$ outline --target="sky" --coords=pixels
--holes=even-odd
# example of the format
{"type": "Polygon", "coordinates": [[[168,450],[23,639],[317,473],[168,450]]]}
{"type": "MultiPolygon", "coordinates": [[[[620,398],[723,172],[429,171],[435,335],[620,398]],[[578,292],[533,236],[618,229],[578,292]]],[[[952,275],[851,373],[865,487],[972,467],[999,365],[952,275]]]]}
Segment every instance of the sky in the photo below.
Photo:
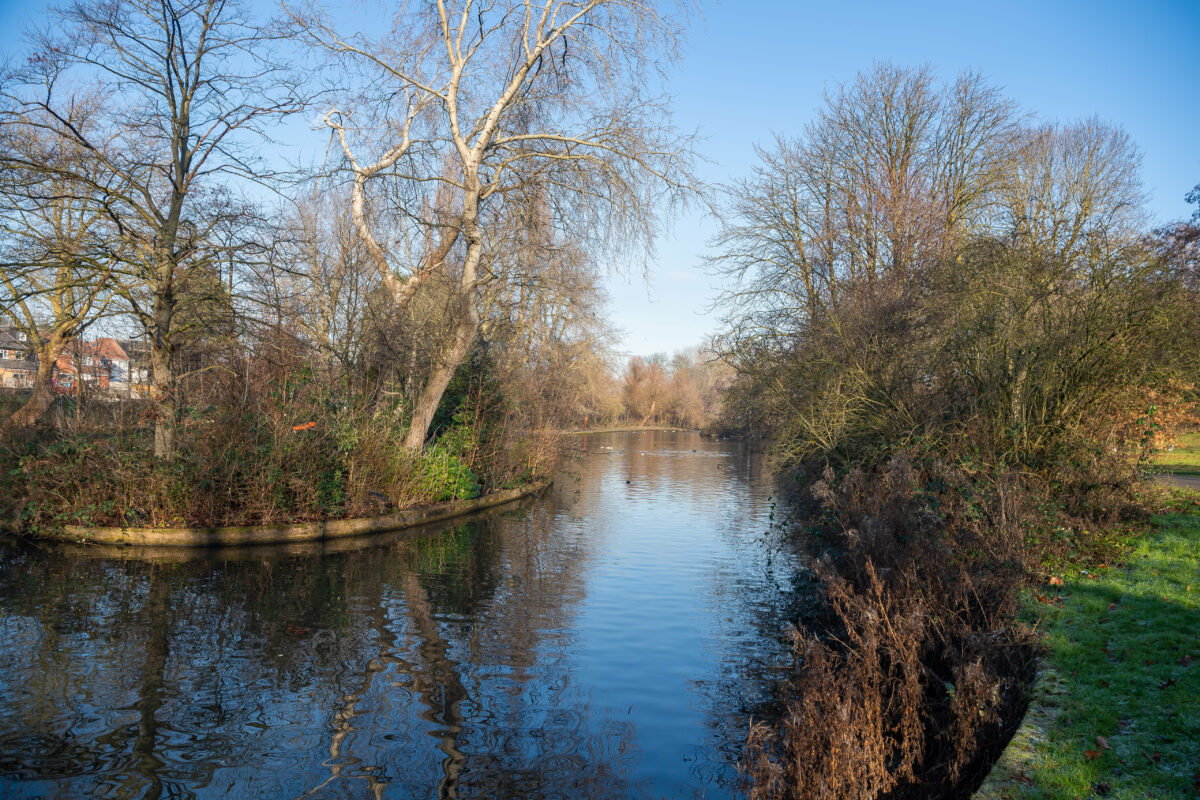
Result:
{"type": "MultiPolygon", "coordinates": [[[[1151,218],[1161,223],[1191,215],[1183,195],[1200,181],[1200,0],[1143,0],[1136,2],[1057,0],[990,2],[883,2],[764,0],[702,2],[702,15],[693,21],[684,58],[675,65],[667,90],[673,95],[676,124],[700,135],[700,178],[716,185],[748,172],[754,163],[753,144],[769,142],[775,133],[798,135],[820,105],[822,93],[882,60],[905,65],[929,64],[946,80],[965,69],[977,70],[1040,121],[1069,121],[1094,116],[1123,127],[1140,147],[1151,218]]],[[[718,333],[720,313],[710,308],[721,288],[701,263],[716,226],[698,207],[682,213],[658,244],[648,273],[611,266],[606,272],[610,318],[625,335],[618,349],[628,353],[674,352],[718,333]]],[[[12,52],[22,23],[40,13],[46,4],[0,0],[0,49],[12,52]]]]}

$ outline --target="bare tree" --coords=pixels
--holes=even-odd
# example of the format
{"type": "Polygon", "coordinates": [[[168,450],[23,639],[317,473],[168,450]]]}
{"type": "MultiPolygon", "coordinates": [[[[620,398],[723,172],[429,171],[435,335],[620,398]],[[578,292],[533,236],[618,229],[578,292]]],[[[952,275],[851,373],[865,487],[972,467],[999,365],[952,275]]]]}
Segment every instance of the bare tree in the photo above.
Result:
{"type": "Polygon", "coordinates": [[[668,379],[663,364],[665,357],[660,354],[646,359],[640,356],[632,356],[628,363],[623,378],[623,397],[627,410],[632,416],[640,418],[638,424],[642,428],[653,418],[664,411],[660,404],[665,405],[668,387],[666,383],[668,379]]]}
{"type": "Polygon", "coordinates": [[[1145,364],[1171,362],[1150,352],[1165,353],[1161,320],[1178,297],[1177,277],[1161,266],[1143,241],[1138,153],[1122,130],[1093,120],[1060,126],[1023,123],[1012,103],[971,75],[939,88],[927,71],[883,65],[833,94],[805,136],[763,151],[755,175],[732,186],[713,267],[739,281],[730,295],[728,355],[744,373],[741,396],[759,407],[750,417],[773,429],[781,459],[798,461],[816,455],[842,457],[959,424],[1005,459],[1033,461],[1092,424],[1095,430],[1074,441],[1121,436],[1120,410],[1141,382],[1154,380],[1145,364]]]}
{"type": "Polygon", "coordinates": [[[251,141],[262,138],[267,122],[297,109],[300,104],[287,72],[270,58],[268,35],[254,23],[236,0],[82,0],[53,10],[47,31],[36,35],[29,63],[6,81],[6,123],[37,124],[46,136],[61,139],[88,156],[86,169],[54,167],[55,178],[75,184],[77,195],[97,195],[119,247],[124,301],[148,337],[153,378],[152,397],[156,410],[154,454],[169,460],[175,451],[179,375],[176,357],[182,328],[197,325],[203,314],[186,312],[212,302],[229,246],[214,234],[247,216],[247,205],[234,196],[232,187],[243,181],[265,182],[269,177],[251,141]],[[78,101],[81,81],[89,94],[104,98],[104,116],[87,129],[72,125],[71,109],[78,101]]]}
{"type": "Polygon", "coordinates": [[[522,212],[494,231],[483,263],[492,277],[481,294],[481,336],[494,355],[504,394],[519,401],[515,406],[523,411],[515,415],[527,429],[539,430],[594,413],[589,383],[606,370],[607,345],[614,335],[601,314],[607,298],[599,284],[596,267],[586,251],[557,236],[546,207],[531,201],[515,207],[522,212]]]}
{"type": "Polygon", "coordinates": [[[448,383],[474,341],[480,325],[480,290],[492,278],[484,262],[490,230],[509,206],[536,193],[563,234],[577,242],[613,252],[644,252],[654,233],[655,211],[663,200],[678,199],[691,185],[688,139],[673,132],[662,103],[651,91],[658,66],[674,57],[679,34],[675,20],[654,6],[631,0],[512,0],[496,3],[438,1],[431,7],[404,7],[385,36],[341,35],[319,10],[292,11],[293,18],[311,41],[369,80],[369,87],[325,116],[353,182],[351,201],[357,231],[401,310],[434,273],[453,274],[456,291],[445,312],[454,327],[415,400],[405,448],[419,452],[448,383]],[[371,225],[370,206],[380,206],[386,197],[397,197],[383,228],[371,225]],[[388,193],[370,187],[381,183],[394,187],[388,193]]]}
{"type": "MultiPolygon", "coordinates": [[[[9,125],[0,130],[0,162],[7,166],[0,175],[0,312],[24,335],[38,362],[31,397],[8,421],[13,430],[27,431],[35,427],[52,405],[54,371],[60,355],[75,341],[84,327],[107,309],[114,287],[112,277],[116,257],[107,241],[111,230],[95,195],[79,196],[79,187],[61,177],[60,171],[85,171],[86,157],[73,142],[46,136],[31,118],[25,126],[9,125]]],[[[73,105],[67,123],[84,131],[96,109],[96,98],[73,105]]]]}
{"type": "Polygon", "coordinates": [[[1117,127],[1094,118],[1064,125],[1042,125],[1025,129],[1010,154],[1000,181],[996,207],[997,230],[1060,263],[1069,264],[1088,252],[1095,254],[1111,247],[1122,247],[1139,234],[1146,221],[1143,209],[1145,196],[1140,177],[1141,157],[1127,133],[1117,127]]]}
{"type": "Polygon", "coordinates": [[[728,186],[722,229],[715,242],[719,250],[709,265],[736,282],[727,300],[737,309],[738,320],[730,324],[741,348],[753,341],[767,345],[776,333],[786,336],[809,321],[835,316],[846,286],[895,279],[943,257],[989,222],[1019,126],[1015,105],[973,73],[963,73],[950,85],[939,85],[929,67],[909,68],[884,63],[826,95],[825,104],[800,138],[777,137],[772,147],[758,147],[759,163],[749,177],[728,186]]]}

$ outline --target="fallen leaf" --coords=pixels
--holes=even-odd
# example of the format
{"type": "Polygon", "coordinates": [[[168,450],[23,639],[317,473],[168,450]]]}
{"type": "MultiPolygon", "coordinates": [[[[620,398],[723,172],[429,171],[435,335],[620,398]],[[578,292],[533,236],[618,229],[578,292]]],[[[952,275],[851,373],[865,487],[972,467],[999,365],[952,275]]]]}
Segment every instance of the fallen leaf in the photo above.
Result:
{"type": "Polygon", "coordinates": [[[1177,680],[1175,679],[1170,679],[1168,680],[1164,680],[1159,682],[1159,688],[1164,689],[1168,688],[1176,684],[1177,680]]]}
{"type": "Polygon", "coordinates": [[[1096,793],[1101,796],[1107,796],[1112,790],[1112,785],[1108,782],[1099,782],[1095,784],[1093,788],[1096,793]]]}
{"type": "Polygon", "coordinates": [[[1052,576],[1049,581],[1050,586],[1063,586],[1064,584],[1063,580],[1059,577],[1055,576],[1052,576]]]}
{"type": "Polygon", "coordinates": [[[1102,755],[1102,751],[1087,749],[1084,754],[1085,758],[1089,761],[1094,761],[1098,759],[1102,755]]]}
{"type": "Polygon", "coordinates": [[[1193,660],[1192,655],[1188,654],[1179,659],[1179,664],[1185,667],[1190,666],[1193,660]]]}
{"type": "Polygon", "coordinates": [[[1099,682],[1100,685],[1105,688],[1108,688],[1110,685],[1108,681],[1104,679],[1100,679],[1099,682]]]}
{"type": "Polygon", "coordinates": [[[1051,603],[1050,599],[1044,595],[1036,595],[1036,599],[1040,602],[1048,604],[1051,603]]]}
{"type": "Polygon", "coordinates": [[[1098,736],[1094,738],[1097,746],[1104,750],[1112,749],[1109,743],[1105,737],[1101,736],[1098,736]]]}
{"type": "Polygon", "coordinates": [[[1108,611],[1113,611],[1117,609],[1119,604],[1115,603],[1111,603],[1108,607],[1108,611]]]}
{"type": "Polygon", "coordinates": [[[1161,753],[1155,752],[1146,756],[1155,763],[1159,763],[1161,760],[1161,753]]]}

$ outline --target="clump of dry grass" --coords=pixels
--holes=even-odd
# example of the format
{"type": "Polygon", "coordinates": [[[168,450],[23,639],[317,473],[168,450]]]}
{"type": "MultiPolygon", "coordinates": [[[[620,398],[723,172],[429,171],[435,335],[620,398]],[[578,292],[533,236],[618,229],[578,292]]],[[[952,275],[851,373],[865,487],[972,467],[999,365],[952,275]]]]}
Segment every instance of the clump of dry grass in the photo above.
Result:
{"type": "Polygon", "coordinates": [[[758,723],[749,736],[745,760],[753,798],[929,798],[962,796],[980,782],[1024,710],[1024,687],[1033,672],[1030,637],[1011,624],[1014,590],[1020,578],[1021,502],[1014,485],[1003,478],[986,485],[936,463],[919,466],[898,457],[872,470],[856,470],[835,486],[830,477],[814,490],[824,504],[829,553],[813,567],[829,615],[795,630],[796,669],[784,688],[784,713],[779,721],[758,723]]]}

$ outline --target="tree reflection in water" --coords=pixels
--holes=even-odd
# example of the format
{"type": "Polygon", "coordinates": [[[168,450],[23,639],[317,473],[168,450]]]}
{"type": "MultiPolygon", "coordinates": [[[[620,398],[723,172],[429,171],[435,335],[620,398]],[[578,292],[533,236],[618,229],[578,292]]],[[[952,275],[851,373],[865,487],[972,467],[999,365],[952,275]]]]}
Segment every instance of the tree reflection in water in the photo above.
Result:
{"type": "Polygon", "coordinates": [[[7,543],[0,550],[0,701],[8,712],[0,722],[0,793],[7,797],[632,797],[699,793],[716,797],[733,792],[746,712],[768,698],[772,671],[787,660],[777,629],[795,559],[767,529],[769,483],[737,445],[698,440],[693,434],[609,436],[611,451],[596,447],[551,494],[535,503],[422,535],[266,549],[210,552],[38,548],[7,543]]]}

